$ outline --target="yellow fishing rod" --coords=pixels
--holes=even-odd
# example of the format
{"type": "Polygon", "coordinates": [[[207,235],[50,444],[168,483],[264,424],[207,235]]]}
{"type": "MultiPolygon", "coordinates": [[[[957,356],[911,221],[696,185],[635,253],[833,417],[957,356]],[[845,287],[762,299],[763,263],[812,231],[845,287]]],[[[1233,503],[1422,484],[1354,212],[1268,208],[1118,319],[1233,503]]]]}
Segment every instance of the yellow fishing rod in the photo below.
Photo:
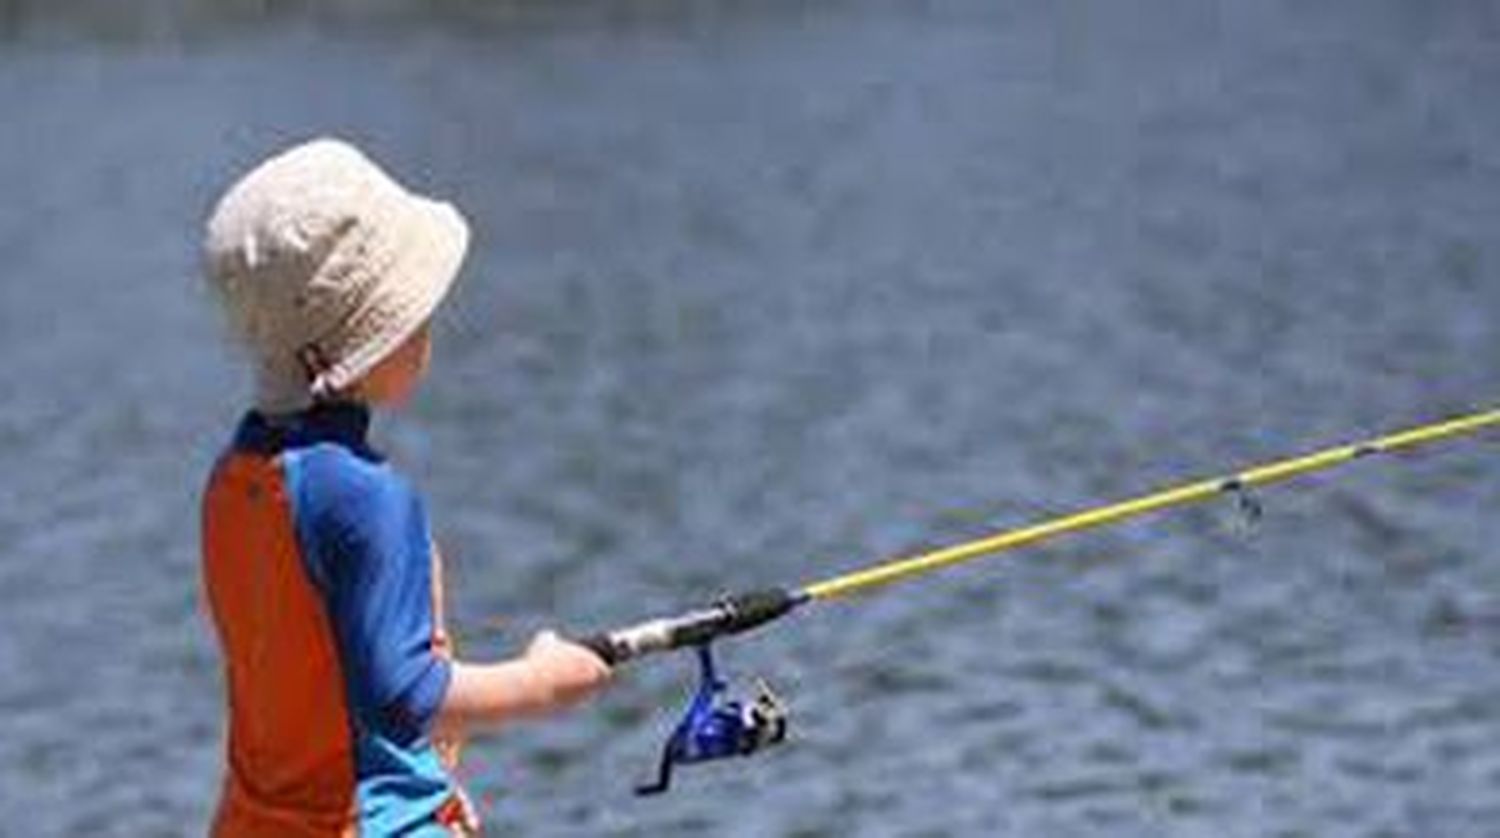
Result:
{"type": "Polygon", "coordinates": [[[703,675],[702,686],[664,751],[657,781],[638,790],[649,794],[666,790],[673,765],[747,754],[784,737],[785,709],[763,684],[759,696],[749,706],[719,700],[725,685],[716,674],[707,644],[719,637],[741,633],[779,618],[804,605],[841,598],[949,567],[1043,542],[1070,533],[1099,528],[1160,511],[1244,493],[1253,488],[1277,484],[1374,455],[1404,452],[1449,439],[1470,436],[1500,424],[1500,409],[1474,413],[1252,467],[1223,476],[1199,480],[914,555],[893,559],[796,588],[770,588],[724,597],[707,607],[591,636],[580,641],[613,665],[651,654],[689,646],[698,648],[703,675]]]}
{"type": "Polygon", "coordinates": [[[1035,544],[1061,535],[1101,527],[1175,507],[1183,506],[1282,482],[1378,454],[1397,453],[1451,438],[1469,435],[1500,424],[1500,410],[1491,410],[1405,430],[1354,444],[1343,445],[1300,456],[1259,465],[1227,476],[1195,481],[1117,503],[1105,505],[914,556],[895,560],[807,585],[802,591],[810,600],[827,600],[867,590],[969,560],[1035,544]]]}

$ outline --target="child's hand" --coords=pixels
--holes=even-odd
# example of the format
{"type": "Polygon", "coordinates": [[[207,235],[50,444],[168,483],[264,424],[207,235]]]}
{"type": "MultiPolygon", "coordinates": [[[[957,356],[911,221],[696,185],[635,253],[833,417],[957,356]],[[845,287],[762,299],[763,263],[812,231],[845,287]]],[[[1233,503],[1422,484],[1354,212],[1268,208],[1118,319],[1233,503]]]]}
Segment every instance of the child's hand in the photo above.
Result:
{"type": "Polygon", "coordinates": [[[610,679],[611,669],[595,654],[586,647],[563,639],[551,631],[540,631],[532,638],[523,656],[524,662],[533,670],[538,682],[545,684],[553,704],[559,706],[573,704],[599,691],[610,679]]]}

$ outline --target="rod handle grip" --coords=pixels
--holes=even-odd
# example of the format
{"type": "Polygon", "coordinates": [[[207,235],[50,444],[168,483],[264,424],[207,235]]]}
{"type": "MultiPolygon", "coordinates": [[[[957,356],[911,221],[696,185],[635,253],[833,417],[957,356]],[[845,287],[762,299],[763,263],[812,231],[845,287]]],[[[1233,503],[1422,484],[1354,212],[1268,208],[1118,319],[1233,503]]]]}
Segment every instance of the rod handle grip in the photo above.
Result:
{"type": "Polygon", "coordinates": [[[779,618],[809,600],[804,593],[772,588],[747,592],[722,598],[710,606],[670,617],[653,619],[615,630],[587,635],[576,641],[591,650],[611,666],[644,656],[688,646],[703,645],[718,637],[744,632],[779,618]]]}
{"type": "Polygon", "coordinates": [[[615,646],[608,633],[600,632],[575,639],[573,642],[588,649],[603,661],[608,667],[613,667],[618,663],[622,662],[621,656],[615,646]]]}

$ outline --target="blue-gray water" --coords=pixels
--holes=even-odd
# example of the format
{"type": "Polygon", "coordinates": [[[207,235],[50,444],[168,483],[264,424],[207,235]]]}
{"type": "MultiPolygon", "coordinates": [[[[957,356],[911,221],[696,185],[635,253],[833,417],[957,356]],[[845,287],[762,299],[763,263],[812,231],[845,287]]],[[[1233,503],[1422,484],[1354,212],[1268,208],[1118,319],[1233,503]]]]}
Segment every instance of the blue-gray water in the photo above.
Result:
{"type": "MultiPolygon", "coordinates": [[[[222,770],[219,664],[197,594],[196,489],[241,407],[244,385],[195,270],[199,225],[218,189],[272,148],[321,132],[355,139],[407,181],[460,203],[478,234],[464,280],[440,321],[437,365],[416,406],[378,434],[428,491],[451,568],[451,601],[471,655],[504,655],[543,625],[594,629],[695,603],[728,588],[814,580],[873,560],[1254,461],[1481,407],[1500,394],[1500,11],[1485,0],[1334,2],[710,2],[410,3],[365,12],[291,12],[257,23],[253,4],[146,3],[139,18],[110,3],[0,5],[0,266],[0,833],[13,836],[201,834],[222,770]]],[[[722,649],[732,673],[766,675],[794,705],[794,742],[764,757],[685,772],[672,796],[640,803],[627,788],[648,773],[690,675],[687,658],[633,668],[604,699],[569,717],[475,742],[468,773],[498,835],[1486,836],[1500,834],[1500,466],[1492,435],[1394,461],[1371,461],[1263,495],[1265,520],[1247,531],[1229,503],[1085,535],[803,614],[722,649]]]]}

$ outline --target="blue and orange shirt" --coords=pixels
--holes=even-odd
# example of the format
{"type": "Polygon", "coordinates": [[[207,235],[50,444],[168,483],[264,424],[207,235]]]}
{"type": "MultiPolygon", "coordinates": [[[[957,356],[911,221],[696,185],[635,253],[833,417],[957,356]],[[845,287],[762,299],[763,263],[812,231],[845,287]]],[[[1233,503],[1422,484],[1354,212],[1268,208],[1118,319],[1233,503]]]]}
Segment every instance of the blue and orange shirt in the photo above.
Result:
{"type": "Polygon", "coordinates": [[[228,771],[213,829],[216,836],[449,835],[459,794],[432,728],[452,675],[441,625],[440,567],[420,495],[366,442],[370,414],[360,405],[334,403],[275,420],[250,412],[214,469],[203,498],[203,573],[207,598],[224,654],[229,708],[228,771]]]}

